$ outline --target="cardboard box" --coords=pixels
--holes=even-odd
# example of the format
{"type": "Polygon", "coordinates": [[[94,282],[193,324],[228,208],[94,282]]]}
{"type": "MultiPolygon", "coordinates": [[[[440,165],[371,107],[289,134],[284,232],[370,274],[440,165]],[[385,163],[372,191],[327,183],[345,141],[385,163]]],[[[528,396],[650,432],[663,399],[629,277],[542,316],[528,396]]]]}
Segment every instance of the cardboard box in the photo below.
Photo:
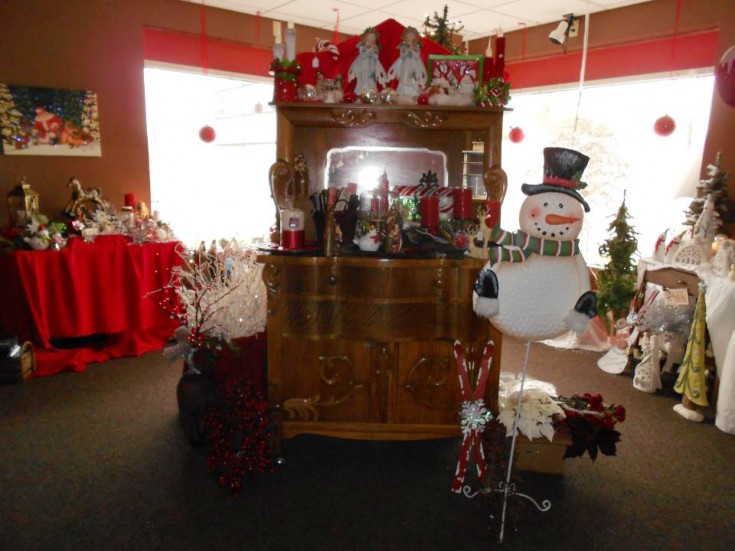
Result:
{"type": "Polygon", "coordinates": [[[520,434],[516,441],[516,455],[514,463],[514,468],[520,471],[528,471],[549,474],[557,474],[562,475],[564,471],[564,456],[567,446],[572,444],[570,436],[564,433],[556,433],[551,443],[545,437],[531,440],[520,434]]]}

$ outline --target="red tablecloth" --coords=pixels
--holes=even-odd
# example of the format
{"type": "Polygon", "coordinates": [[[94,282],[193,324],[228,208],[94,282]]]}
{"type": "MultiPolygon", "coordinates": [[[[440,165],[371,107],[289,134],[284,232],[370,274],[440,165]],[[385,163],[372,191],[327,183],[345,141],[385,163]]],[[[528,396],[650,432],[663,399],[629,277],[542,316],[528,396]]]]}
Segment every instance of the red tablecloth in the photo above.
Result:
{"type": "Polygon", "coordinates": [[[178,324],[161,309],[156,298],[147,295],[169,283],[171,269],[182,261],[176,251],[179,244],[175,242],[135,244],[122,235],[98,236],[91,244],[74,237],[62,251],[19,251],[0,254],[0,334],[16,334],[21,341],[32,340],[36,353],[36,376],[48,375],[64,371],[82,371],[89,362],[98,362],[117,357],[135,356],[161,348],[178,324]],[[62,342],[55,339],[74,339],[91,336],[96,338],[77,341],[82,345],[74,348],[59,348],[62,342]]]}

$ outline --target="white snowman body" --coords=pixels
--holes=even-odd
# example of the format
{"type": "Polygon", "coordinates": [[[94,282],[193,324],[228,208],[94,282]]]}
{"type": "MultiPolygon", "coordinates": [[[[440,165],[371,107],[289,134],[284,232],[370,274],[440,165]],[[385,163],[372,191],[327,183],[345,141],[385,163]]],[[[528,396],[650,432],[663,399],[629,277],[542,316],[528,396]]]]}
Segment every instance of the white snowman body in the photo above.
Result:
{"type": "MultiPolygon", "coordinates": [[[[490,269],[496,274],[498,281],[497,314],[488,316],[494,326],[503,333],[528,341],[537,341],[556,337],[574,328],[570,323],[570,316],[578,299],[590,289],[590,280],[587,266],[581,254],[566,256],[552,256],[533,253],[520,262],[499,261],[494,264],[488,263],[485,267],[490,269]]],[[[575,198],[563,193],[550,191],[531,195],[522,204],[519,216],[520,230],[533,237],[562,241],[575,241],[580,234],[584,217],[584,208],[575,198]]],[[[475,308],[478,313],[478,296],[474,293],[475,308]]]]}
{"type": "Polygon", "coordinates": [[[556,257],[534,255],[522,263],[498,263],[494,269],[499,281],[499,312],[491,321],[494,326],[503,333],[517,337],[527,341],[536,341],[554,338],[563,334],[570,330],[566,319],[576,302],[583,293],[590,290],[589,277],[586,264],[581,255],[566,257],[556,257]]]}

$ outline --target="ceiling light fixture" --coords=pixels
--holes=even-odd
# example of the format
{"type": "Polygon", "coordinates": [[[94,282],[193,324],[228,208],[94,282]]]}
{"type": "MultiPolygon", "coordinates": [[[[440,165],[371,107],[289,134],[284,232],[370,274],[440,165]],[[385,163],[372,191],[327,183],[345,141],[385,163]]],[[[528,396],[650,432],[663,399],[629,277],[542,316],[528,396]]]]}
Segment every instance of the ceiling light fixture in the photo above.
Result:
{"type": "Polygon", "coordinates": [[[566,40],[574,26],[576,21],[576,18],[572,13],[563,15],[564,18],[558,25],[549,35],[549,40],[556,45],[562,45],[565,53],[566,53],[566,40]]]}

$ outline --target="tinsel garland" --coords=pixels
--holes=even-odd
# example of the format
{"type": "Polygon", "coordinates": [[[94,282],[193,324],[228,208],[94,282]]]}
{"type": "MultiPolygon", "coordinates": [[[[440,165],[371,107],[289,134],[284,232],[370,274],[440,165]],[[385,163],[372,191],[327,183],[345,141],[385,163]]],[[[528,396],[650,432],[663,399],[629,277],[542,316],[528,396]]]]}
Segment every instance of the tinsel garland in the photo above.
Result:
{"type": "Polygon", "coordinates": [[[227,379],[220,385],[221,397],[205,418],[209,442],[207,461],[208,469],[216,476],[219,486],[227,489],[234,498],[239,496],[245,477],[253,477],[258,473],[274,471],[274,462],[272,454],[272,424],[267,402],[261,393],[250,380],[244,377],[227,379]]]}

